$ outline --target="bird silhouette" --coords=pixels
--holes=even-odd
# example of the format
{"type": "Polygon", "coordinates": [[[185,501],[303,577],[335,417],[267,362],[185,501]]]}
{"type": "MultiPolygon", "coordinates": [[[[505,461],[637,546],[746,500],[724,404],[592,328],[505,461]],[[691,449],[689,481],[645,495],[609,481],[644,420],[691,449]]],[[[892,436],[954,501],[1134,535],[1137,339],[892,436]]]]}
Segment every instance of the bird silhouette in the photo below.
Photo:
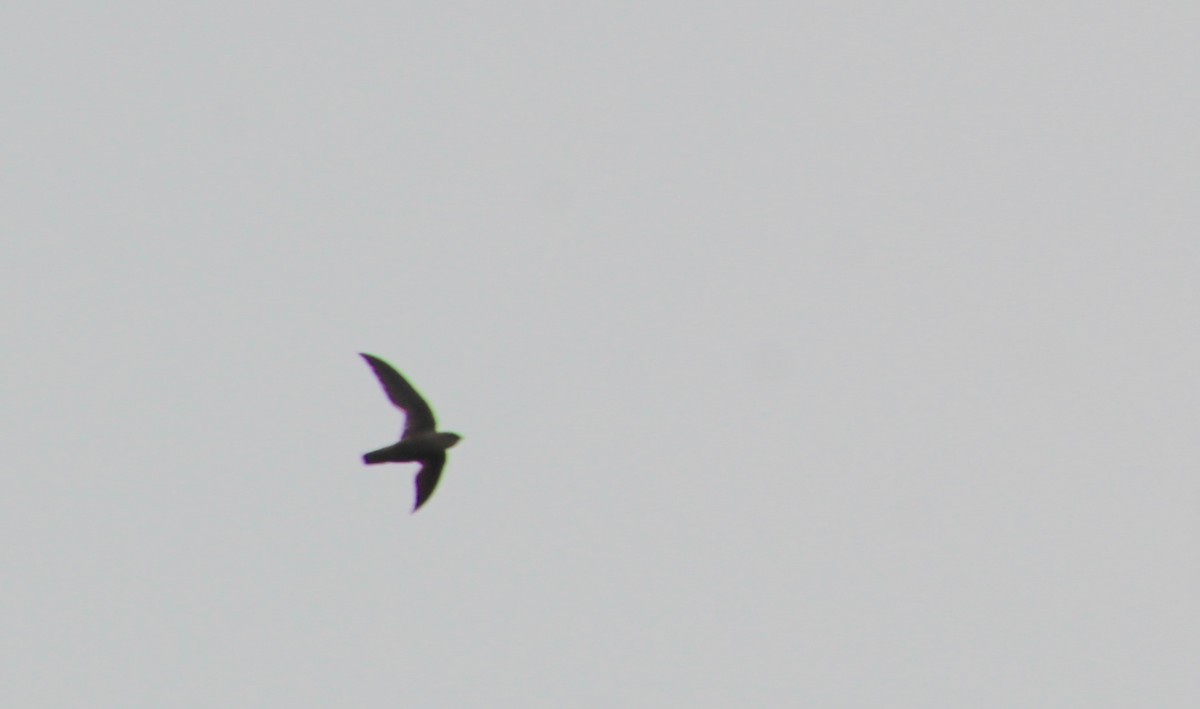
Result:
{"type": "Polygon", "coordinates": [[[431,496],[440,478],[446,459],[446,450],[456,444],[461,438],[458,434],[437,431],[434,415],[428,404],[398,371],[382,359],[366,353],[359,353],[374,371],[390,402],[406,413],[406,422],[400,440],[395,444],[364,454],[363,461],[367,465],[391,462],[418,462],[422,464],[415,480],[416,496],[413,512],[417,511],[431,496]]]}

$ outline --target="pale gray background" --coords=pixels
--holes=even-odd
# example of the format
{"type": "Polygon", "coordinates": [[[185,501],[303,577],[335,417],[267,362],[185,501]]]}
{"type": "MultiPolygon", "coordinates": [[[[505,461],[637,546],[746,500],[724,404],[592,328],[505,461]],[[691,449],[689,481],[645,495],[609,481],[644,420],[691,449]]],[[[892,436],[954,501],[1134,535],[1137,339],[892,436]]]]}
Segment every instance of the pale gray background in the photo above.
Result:
{"type": "Polygon", "coordinates": [[[1200,11],[1185,3],[654,3],[9,3],[0,17],[3,85],[0,435],[3,608],[0,705],[13,707],[1195,707],[1200,700],[1197,542],[1200,537],[1200,207],[1200,11]],[[387,357],[429,395],[444,427],[464,435],[428,508],[412,516],[412,466],[362,467],[360,453],[393,442],[401,424],[356,351],[387,357]]]}

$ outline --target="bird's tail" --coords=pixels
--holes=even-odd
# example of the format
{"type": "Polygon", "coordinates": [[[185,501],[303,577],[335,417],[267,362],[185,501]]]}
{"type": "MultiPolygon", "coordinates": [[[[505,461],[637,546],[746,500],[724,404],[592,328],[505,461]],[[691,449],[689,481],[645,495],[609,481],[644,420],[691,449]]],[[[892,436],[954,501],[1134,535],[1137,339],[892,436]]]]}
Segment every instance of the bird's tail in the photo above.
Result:
{"type": "Polygon", "coordinates": [[[368,465],[388,462],[385,453],[387,449],[382,449],[363,454],[363,462],[368,465]]]}

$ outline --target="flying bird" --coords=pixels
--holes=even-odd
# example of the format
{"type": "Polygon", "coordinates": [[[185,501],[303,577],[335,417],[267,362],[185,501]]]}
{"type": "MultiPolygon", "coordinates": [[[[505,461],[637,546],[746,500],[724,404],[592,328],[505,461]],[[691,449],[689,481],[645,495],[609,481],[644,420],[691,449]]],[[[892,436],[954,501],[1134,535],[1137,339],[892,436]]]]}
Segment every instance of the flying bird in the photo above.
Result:
{"type": "Polygon", "coordinates": [[[362,461],[367,465],[391,462],[421,462],[421,467],[415,479],[416,499],[413,512],[419,509],[431,496],[440,478],[446,459],[446,450],[456,444],[462,437],[454,433],[437,431],[433,413],[428,404],[400,373],[386,362],[372,355],[360,353],[374,372],[390,401],[406,414],[405,426],[400,439],[397,443],[365,454],[362,461]]]}

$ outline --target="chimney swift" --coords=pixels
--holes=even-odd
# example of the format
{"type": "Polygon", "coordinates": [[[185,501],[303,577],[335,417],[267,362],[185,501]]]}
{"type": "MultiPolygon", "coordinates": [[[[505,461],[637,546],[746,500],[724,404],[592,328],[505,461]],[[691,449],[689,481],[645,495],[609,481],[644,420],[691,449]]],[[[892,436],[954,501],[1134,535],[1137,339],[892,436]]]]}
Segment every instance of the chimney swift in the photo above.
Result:
{"type": "Polygon", "coordinates": [[[454,433],[436,431],[435,417],[429,406],[416,390],[391,366],[383,360],[368,354],[360,353],[375,373],[389,400],[406,414],[406,423],[400,440],[395,444],[367,453],[362,458],[367,465],[389,462],[418,462],[422,464],[415,480],[416,498],[413,512],[420,508],[431,496],[440,478],[446,459],[446,450],[456,444],[461,437],[454,433]]]}

